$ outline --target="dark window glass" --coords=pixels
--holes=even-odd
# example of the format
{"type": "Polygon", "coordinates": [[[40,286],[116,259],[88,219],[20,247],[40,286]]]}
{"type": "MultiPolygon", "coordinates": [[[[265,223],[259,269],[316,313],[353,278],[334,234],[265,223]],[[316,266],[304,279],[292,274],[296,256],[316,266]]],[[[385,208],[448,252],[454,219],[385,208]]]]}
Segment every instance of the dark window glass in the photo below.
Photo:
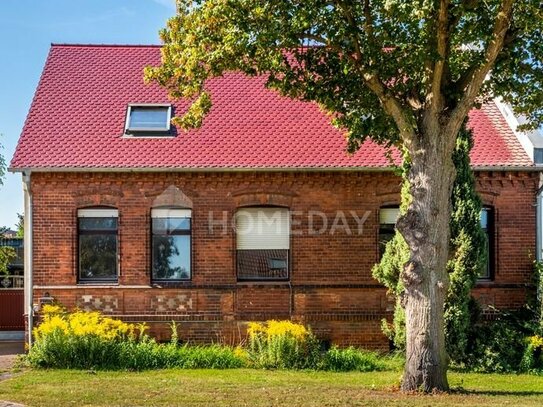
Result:
{"type": "Polygon", "coordinates": [[[152,276],[153,280],[181,280],[190,279],[191,275],[191,227],[190,218],[152,218],[152,276]]]}
{"type": "Polygon", "coordinates": [[[132,106],[130,109],[130,114],[128,128],[135,130],[139,129],[146,130],[165,130],[169,129],[168,116],[169,107],[151,106],[132,106]]]}
{"type": "Polygon", "coordinates": [[[386,247],[387,243],[392,240],[395,234],[395,224],[381,224],[379,230],[379,259],[381,259],[384,254],[386,247]]]}
{"type": "Polygon", "coordinates": [[[486,255],[485,264],[481,271],[479,279],[486,280],[492,279],[492,275],[494,258],[493,245],[494,241],[493,236],[493,212],[492,208],[486,207],[481,210],[480,223],[481,227],[484,232],[486,236],[486,255]]]}
{"type": "Polygon", "coordinates": [[[117,218],[79,218],[79,277],[81,281],[111,281],[117,279],[117,218]]]}

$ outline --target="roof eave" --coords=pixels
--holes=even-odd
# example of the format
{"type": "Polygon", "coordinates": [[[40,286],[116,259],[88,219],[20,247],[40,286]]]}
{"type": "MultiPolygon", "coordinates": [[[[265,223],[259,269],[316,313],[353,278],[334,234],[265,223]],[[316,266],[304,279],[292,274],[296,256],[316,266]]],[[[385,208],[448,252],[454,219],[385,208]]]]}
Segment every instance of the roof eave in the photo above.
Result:
{"type": "MultiPolygon", "coordinates": [[[[124,172],[177,172],[181,173],[196,172],[391,172],[398,168],[393,166],[381,167],[374,167],[262,167],[258,168],[240,167],[208,167],[192,168],[188,167],[182,168],[150,167],[49,167],[9,167],[8,171],[12,173],[39,172],[56,172],[60,173],[67,172],[124,172]]],[[[535,165],[529,166],[502,166],[475,166],[471,168],[475,171],[512,171],[543,172],[543,165],[539,166],[535,165]]]]}

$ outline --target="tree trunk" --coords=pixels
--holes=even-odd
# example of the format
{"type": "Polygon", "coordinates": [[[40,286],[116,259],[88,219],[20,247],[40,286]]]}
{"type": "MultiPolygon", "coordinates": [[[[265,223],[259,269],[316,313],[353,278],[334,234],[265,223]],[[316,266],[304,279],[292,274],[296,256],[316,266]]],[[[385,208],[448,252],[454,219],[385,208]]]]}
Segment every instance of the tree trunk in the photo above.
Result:
{"type": "Polygon", "coordinates": [[[444,302],[448,285],[448,278],[446,267],[448,257],[449,239],[450,198],[455,175],[452,157],[455,134],[446,134],[441,126],[427,126],[410,148],[411,165],[407,175],[410,186],[411,201],[405,214],[398,220],[397,227],[409,246],[410,258],[405,265],[401,278],[405,288],[402,300],[406,314],[406,362],[402,385],[402,390],[407,391],[421,390],[427,392],[448,390],[447,372],[448,360],[445,347],[444,326],[444,302]]]}

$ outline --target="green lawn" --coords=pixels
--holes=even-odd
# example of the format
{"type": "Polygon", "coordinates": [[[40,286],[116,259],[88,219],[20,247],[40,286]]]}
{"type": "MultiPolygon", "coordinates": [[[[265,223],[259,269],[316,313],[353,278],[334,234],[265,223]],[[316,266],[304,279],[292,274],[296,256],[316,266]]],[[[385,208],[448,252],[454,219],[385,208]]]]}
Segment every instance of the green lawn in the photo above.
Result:
{"type": "Polygon", "coordinates": [[[99,372],[95,374],[79,371],[53,370],[32,370],[17,374],[10,379],[0,382],[0,400],[16,401],[31,406],[63,406],[67,405],[84,406],[246,406],[382,406],[394,405],[409,406],[446,406],[450,405],[479,406],[511,405],[516,406],[543,406],[543,377],[524,375],[494,375],[450,373],[450,383],[455,390],[452,394],[430,395],[403,395],[397,389],[399,372],[346,373],[275,371],[267,371],[240,369],[236,370],[168,370],[137,373],[129,372],[99,372]]]}

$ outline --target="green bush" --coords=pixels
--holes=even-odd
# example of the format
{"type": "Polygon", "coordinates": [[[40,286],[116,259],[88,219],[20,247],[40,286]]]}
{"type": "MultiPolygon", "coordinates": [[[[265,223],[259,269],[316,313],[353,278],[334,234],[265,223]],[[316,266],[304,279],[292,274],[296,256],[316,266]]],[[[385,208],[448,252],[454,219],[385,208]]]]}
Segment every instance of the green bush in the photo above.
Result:
{"type": "Polygon", "coordinates": [[[322,368],[324,370],[339,372],[352,371],[356,371],[365,372],[386,370],[386,365],[381,356],[376,353],[362,350],[351,347],[343,349],[337,347],[333,347],[328,350],[324,356],[322,368]]]}
{"type": "Polygon", "coordinates": [[[293,323],[289,321],[279,321],[271,320],[264,323],[259,323],[253,322],[249,324],[248,335],[249,333],[247,356],[250,365],[257,368],[296,369],[317,369],[322,356],[321,354],[320,343],[311,332],[302,325],[293,323]]]}
{"type": "Polygon", "coordinates": [[[27,355],[27,361],[33,367],[52,368],[86,369],[107,370],[142,370],[172,368],[183,368],[190,369],[205,368],[220,369],[239,368],[244,366],[244,360],[235,354],[232,348],[218,345],[202,346],[180,346],[172,344],[160,344],[147,337],[142,340],[109,341],[100,339],[96,337],[68,338],[62,335],[57,331],[34,344],[27,355]]]}

